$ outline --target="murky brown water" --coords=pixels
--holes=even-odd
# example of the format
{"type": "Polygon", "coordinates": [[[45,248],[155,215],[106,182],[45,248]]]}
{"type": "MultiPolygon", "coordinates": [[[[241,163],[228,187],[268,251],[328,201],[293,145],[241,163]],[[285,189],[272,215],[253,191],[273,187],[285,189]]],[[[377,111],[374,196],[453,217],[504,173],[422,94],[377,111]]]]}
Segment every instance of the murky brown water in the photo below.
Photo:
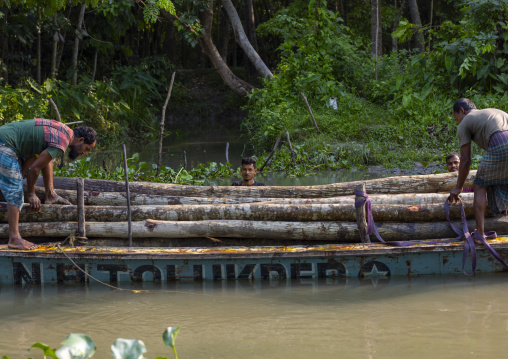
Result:
{"type": "Polygon", "coordinates": [[[173,358],[172,352],[162,345],[161,334],[167,326],[182,326],[176,342],[179,358],[467,358],[505,358],[508,348],[508,273],[469,278],[464,276],[448,277],[393,278],[387,281],[361,281],[355,278],[344,280],[253,281],[186,283],[155,286],[144,284],[147,289],[177,291],[173,292],[156,291],[137,294],[109,289],[100,285],[78,286],[46,286],[39,288],[0,286],[0,355],[8,355],[12,358],[42,357],[37,349],[25,351],[32,344],[39,341],[55,347],[71,332],[88,334],[97,344],[98,350],[94,358],[109,358],[110,346],[117,337],[142,339],[148,348],[147,359],[161,355],[173,358]]]}

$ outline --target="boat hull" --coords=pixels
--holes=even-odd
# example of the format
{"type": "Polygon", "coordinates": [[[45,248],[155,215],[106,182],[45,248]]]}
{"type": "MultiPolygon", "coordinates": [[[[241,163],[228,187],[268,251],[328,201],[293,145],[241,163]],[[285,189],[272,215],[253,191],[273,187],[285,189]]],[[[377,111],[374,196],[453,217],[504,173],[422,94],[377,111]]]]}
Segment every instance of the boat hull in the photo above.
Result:
{"type": "MultiPolygon", "coordinates": [[[[443,245],[424,244],[407,247],[391,247],[380,244],[362,244],[274,247],[170,248],[150,248],[62,247],[63,252],[56,246],[44,246],[34,251],[10,250],[0,245],[0,284],[86,283],[96,280],[112,284],[124,282],[166,282],[170,281],[272,279],[352,277],[372,278],[449,274],[462,274],[463,243],[454,243],[443,245]],[[80,267],[86,274],[77,269],[76,265],[80,267]]],[[[502,265],[495,260],[483,246],[477,246],[478,272],[488,273],[504,271],[502,265]]],[[[508,236],[489,241],[502,257],[508,258],[508,236]]],[[[465,269],[470,271],[471,265],[469,259],[465,269]]]]}

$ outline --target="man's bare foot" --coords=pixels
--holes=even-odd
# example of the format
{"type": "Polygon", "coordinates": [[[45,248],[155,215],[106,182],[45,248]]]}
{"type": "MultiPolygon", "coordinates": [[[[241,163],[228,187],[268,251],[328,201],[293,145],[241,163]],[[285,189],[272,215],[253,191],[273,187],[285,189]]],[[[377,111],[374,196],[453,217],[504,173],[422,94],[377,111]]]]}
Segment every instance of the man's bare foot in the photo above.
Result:
{"type": "Polygon", "coordinates": [[[73,205],[68,200],[58,195],[57,195],[53,197],[46,197],[44,204],[54,204],[69,205],[73,205]]]}
{"type": "Polygon", "coordinates": [[[8,243],[8,248],[12,249],[27,250],[31,250],[35,249],[39,247],[39,245],[33,243],[25,240],[21,238],[17,238],[15,239],[10,239],[8,243]]]}

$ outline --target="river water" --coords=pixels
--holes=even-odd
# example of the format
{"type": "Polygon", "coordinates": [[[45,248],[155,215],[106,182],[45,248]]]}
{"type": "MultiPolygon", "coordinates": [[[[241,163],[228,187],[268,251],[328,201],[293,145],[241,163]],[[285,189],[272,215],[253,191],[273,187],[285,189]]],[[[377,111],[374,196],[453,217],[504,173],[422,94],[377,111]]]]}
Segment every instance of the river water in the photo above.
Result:
{"type": "Polygon", "coordinates": [[[181,326],[176,345],[180,358],[451,358],[504,358],[508,350],[508,302],[506,293],[508,273],[490,274],[482,274],[472,278],[464,276],[425,276],[414,278],[401,278],[360,280],[356,278],[319,280],[187,282],[155,285],[146,283],[141,287],[130,288],[152,290],[146,293],[114,290],[94,283],[87,286],[0,287],[0,355],[8,355],[12,358],[42,358],[39,349],[25,350],[38,341],[59,349],[59,343],[70,333],[85,333],[94,340],[98,348],[95,358],[108,358],[111,344],[118,338],[142,339],[148,348],[147,358],[162,356],[174,357],[171,350],[163,345],[161,335],[167,326],[181,326]]]}

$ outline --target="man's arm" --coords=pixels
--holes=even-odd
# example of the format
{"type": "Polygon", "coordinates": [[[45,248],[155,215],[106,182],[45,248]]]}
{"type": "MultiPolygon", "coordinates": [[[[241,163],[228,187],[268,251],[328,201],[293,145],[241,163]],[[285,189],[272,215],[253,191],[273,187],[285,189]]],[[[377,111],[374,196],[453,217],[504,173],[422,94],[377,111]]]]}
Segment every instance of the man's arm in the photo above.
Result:
{"type": "Polygon", "coordinates": [[[471,143],[467,144],[461,145],[460,154],[460,159],[459,172],[456,185],[450,193],[451,199],[456,201],[458,200],[458,196],[462,191],[462,189],[470,171],[471,161],[471,143]]]}
{"type": "MultiPolygon", "coordinates": [[[[48,151],[44,150],[34,162],[33,162],[28,170],[27,182],[27,186],[28,198],[31,208],[36,211],[39,211],[41,207],[40,199],[35,195],[35,185],[38,177],[41,171],[48,166],[52,162],[52,158],[48,151]]],[[[51,184],[45,183],[46,193],[48,192],[48,184],[52,190],[53,187],[52,177],[51,175],[51,184]]],[[[51,169],[52,171],[52,164],[51,169]]]]}

